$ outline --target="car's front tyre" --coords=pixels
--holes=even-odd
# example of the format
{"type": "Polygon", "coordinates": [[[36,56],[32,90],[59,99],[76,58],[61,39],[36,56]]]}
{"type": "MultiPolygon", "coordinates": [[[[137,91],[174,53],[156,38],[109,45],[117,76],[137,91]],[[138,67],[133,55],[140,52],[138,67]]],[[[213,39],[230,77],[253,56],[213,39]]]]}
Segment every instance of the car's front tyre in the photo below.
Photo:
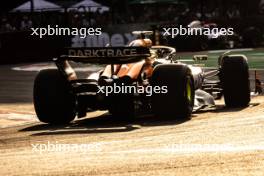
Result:
{"type": "Polygon", "coordinates": [[[220,62],[220,72],[219,76],[223,90],[223,92],[225,103],[227,107],[244,107],[248,105],[250,101],[250,90],[249,71],[248,64],[246,56],[242,55],[226,55],[228,56],[224,56],[220,62]]]}

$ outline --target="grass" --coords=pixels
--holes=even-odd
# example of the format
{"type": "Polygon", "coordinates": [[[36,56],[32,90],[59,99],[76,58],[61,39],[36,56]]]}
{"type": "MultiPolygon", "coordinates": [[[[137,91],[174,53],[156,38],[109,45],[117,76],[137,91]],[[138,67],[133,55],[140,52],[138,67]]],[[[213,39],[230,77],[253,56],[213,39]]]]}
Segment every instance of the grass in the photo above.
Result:
{"type": "MultiPolygon", "coordinates": [[[[264,49],[260,50],[261,49],[255,49],[251,51],[235,51],[230,53],[235,54],[243,54],[247,56],[250,69],[264,69],[264,49]]],[[[220,52],[218,53],[201,53],[208,55],[208,60],[206,61],[195,62],[192,60],[192,56],[196,54],[202,54],[200,53],[190,53],[182,55],[183,54],[179,53],[179,59],[188,60],[188,64],[205,64],[205,67],[217,67],[218,63],[217,65],[218,57],[224,52],[220,52]]]]}

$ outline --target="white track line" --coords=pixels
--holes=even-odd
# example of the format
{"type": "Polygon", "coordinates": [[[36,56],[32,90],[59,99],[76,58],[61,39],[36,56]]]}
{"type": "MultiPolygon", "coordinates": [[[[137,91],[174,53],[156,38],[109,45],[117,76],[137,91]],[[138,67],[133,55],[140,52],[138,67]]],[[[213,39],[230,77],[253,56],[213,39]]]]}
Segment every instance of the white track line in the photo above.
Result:
{"type": "Polygon", "coordinates": [[[232,52],[233,50],[233,52],[238,51],[242,51],[240,52],[245,51],[253,51],[253,48],[241,48],[239,49],[231,49],[217,50],[211,50],[207,52],[210,53],[220,53],[230,51],[232,52]]]}

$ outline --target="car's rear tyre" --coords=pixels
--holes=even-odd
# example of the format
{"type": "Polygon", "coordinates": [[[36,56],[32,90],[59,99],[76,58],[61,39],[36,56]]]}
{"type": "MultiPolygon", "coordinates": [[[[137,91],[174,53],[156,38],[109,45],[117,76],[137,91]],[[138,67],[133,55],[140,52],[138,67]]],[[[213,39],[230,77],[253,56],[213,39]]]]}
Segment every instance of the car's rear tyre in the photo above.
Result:
{"type": "Polygon", "coordinates": [[[223,93],[226,106],[231,107],[244,107],[248,105],[250,101],[250,90],[249,71],[248,64],[246,56],[242,55],[228,55],[223,57],[220,63],[220,72],[219,76],[223,90],[223,93]]]}
{"type": "Polygon", "coordinates": [[[190,69],[186,65],[178,64],[164,64],[160,65],[157,65],[154,69],[152,77],[152,85],[154,90],[154,86],[158,86],[162,89],[162,86],[167,86],[167,93],[162,92],[160,93],[153,93],[151,101],[152,109],[155,115],[162,118],[167,118],[165,117],[181,120],[190,118],[191,116],[194,104],[194,98],[195,94],[193,77],[190,69]]]}
{"type": "Polygon", "coordinates": [[[41,70],[36,77],[34,83],[33,97],[34,99],[34,105],[37,116],[40,121],[51,124],[65,124],[71,122],[75,118],[76,112],[76,98],[73,93],[71,93],[69,85],[67,81],[59,71],[54,69],[47,69],[45,70],[41,70]]]}

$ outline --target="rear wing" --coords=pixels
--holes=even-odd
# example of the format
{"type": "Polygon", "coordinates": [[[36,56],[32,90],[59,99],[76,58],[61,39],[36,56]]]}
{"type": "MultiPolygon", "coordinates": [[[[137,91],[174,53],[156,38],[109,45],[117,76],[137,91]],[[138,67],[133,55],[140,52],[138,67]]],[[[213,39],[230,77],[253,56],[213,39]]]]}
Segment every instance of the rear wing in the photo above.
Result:
{"type": "Polygon", "coordinates": [[[68,60],[76,62],[88,63],[103,64],[120,64],[137,62],[146,58],[150,56],[150,52],[149,48],[143,47],[95,47],[87,48],[84,47],[80,48],[65,48],[61,50],[59,56],[56,60],[60,61],[64,61],[68,60]]]}

